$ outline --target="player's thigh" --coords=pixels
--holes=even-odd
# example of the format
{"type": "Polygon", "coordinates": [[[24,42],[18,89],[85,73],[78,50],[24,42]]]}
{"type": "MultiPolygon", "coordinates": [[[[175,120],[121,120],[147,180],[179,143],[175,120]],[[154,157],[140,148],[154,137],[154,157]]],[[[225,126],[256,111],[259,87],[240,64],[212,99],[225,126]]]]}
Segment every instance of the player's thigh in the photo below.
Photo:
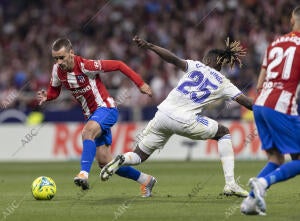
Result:
{"type": "Polygon", "coordinates": [[[112,142],[112,137],[111,128],[116,122],[118,116],[118,112],[116,108],[100,108],[102,109],[97,109],[97,113],[92,116],[94,117],[89,120],[92,121],[97,120],[97,122],[101,127],[101,134],[98,135],[94,140],[96,144],[97,148],[98,147],[103,145],[110,146],[112,142]]]}
{"type": "Polygon", "coordinates": [[[99,107],[89,118],[85,127],[87,127],[87,125],[91,125],[92,126],[91,129],[94,129],[94,133],[96,133],[94,137],[99,136],[107,131],[117,122],[118,116],[118,110],[115,108],[113,108],[99,107]]]}
{"type": "Polygon", "coordinates": [[[177,131],[176,133],[182,136],[197,140],[203,140],[210,139],[214,138],[218,130],[218,122],[212,119],[205,116],[202,116],[198,115],[196,119],[194,121],[189,124],[183,125],[183,127],[181,131],[177,131]]]}
{"type": "Polygon", "coordinates": [[[145,153],[149,155],[150,155],[157,149],[162,149],[170,137],[173,133],[171,127],[167,124],[172,120],[163,114],[158,112],[157,112],[154,118],[150,121],[149,122],[143,131],[139,134],[137,143],[140,149],[145,153]]]}
{"type": "Polygon", "coordinates": [[[82,139],[84,140],[89,139],[93,139],[98,136],[101,132],[101,128],[99,124],[97,122],[90,120],[84,125],[82,132],[82,139]]]}
{"type": "Polygon", "coordinates": [[[267,150],[271,149],[275,147],[275,145],[272,138],[272,132],[270,129],[270,128],[269,124],[265,118],[265,114],[263,108],[258,106],[253,105],[253,112],[256,125],[259,136],[262,143],[262,148],[263,150],[267,150]]]}
{"type": "Polygon", "coordinates": [[[94,140],[97,147],[104,145],[107,145],[108,146],[112,144],[112,136],[111,129],[109,128],[105,128],[107,129],[103,130],[101,134],[99,135],[101,136],[96,137],[94,140]]]}
{"type": "Polygon", "coordinates": [[[99,146],[98,145],[96,152],[96,159],[98,163],[99,167],[102,167],[112,160],[111,147],[110,145],[104,145],[106,144],[99,146]]]}
{"type": "Polygon", "coordinates": [[[286,154],[296,154],[300,153],[300,120],[299,116],[293,116],[285,114],[275,111],[271,109],[268,109],[264,116],[268,124],[269,128],[271,132],[272,139],[276,148],[278,148],[281,153],[286,154]]]}

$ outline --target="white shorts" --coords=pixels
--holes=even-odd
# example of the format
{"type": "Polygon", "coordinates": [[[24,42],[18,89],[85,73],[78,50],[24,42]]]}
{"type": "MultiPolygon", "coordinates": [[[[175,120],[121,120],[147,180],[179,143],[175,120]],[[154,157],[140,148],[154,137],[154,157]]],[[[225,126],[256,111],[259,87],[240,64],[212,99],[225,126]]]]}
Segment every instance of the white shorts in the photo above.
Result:
{"type": "Polygon", "coordinates": [[[138,142],[138,145],[141,150],[147,154],[151,154],[157,149],[162,149],[171,136],[175,134],[196,140],[204,140],[213,138],[216,134],[218,129],[218,123],[214,120],[204,116],[199,115],[195,116],[195,120],[187,124],[175,120],[171,118],[162,112],[161,111],[157,111],[154,118],[150,121],[146,127],[142,132],[138,142]]]}

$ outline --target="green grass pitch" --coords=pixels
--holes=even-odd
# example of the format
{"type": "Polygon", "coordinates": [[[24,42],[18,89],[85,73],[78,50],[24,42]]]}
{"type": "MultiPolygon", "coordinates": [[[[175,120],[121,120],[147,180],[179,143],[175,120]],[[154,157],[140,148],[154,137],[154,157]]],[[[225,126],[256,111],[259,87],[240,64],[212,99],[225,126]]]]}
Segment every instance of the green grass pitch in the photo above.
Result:
{"type": "MultiPolygon", "coordinates": [[[[98,169],[95,163],[90,176],[91,190],[83,192],[73,184],[73,177],[78,172],[79,162],[49,163],[0,163],[0,221],[37,220],[73,221],[80,220],[126,221],[161,220],[165,221],[216,220],[299,220],[300,214],[300,199],[299,176],[289,181],[275,185],[269,190],[266,198],[267,202],[267,216],[245,216],[241,214],[239,208],[242,198],[221,196],[224,182],[220,161],[200,161],[196,162],[147,162],[137,167],[147,173],[153,174],[158,180],[153,192],[153,198],[140,198],[139,193],[139,185],[132,181],[121,178],[115,175],[107,182],[101,182],[98,176],[98,169]],[[31,182],[37,177],[42,175],[51,177],[55,180],[57,187],[57,195],[50,201],[38,201],[33,198],[30,190],[31,182]]],[[[239,183],[245,187],[248,179],[256,174],[265,162],[259,161],[237,161],[236,166],[236,177],[238,177],[239,183]]]]}

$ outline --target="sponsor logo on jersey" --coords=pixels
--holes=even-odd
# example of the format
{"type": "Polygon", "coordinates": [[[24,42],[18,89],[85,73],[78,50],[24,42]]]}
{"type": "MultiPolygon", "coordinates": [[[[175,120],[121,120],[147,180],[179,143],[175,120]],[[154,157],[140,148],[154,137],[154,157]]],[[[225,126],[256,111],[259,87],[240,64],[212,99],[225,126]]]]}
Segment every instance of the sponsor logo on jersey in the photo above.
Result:
{"type": "Polygon", "coordinates": [[[83,88],[72,90],[72,94],[75,95],[82,94],[88,92],[90,89],[91,91],[91,86],[89,85],[83,88]]]}
{"type": "Polygon", "coordinates": [[[263,88],[265,89],[276,88],[282,90],[284,89],[284,84],[281,82],[274,82],[268,81],[263,83],[263,88]]]}

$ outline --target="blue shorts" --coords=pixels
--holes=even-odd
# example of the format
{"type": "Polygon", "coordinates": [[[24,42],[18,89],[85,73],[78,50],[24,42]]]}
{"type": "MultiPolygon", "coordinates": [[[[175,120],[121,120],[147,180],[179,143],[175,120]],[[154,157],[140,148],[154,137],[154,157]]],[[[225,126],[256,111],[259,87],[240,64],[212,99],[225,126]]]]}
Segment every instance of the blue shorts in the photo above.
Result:
{"type": "Polygon", "coordinates": [[[117,122],[118,118],[118,112],[117,108],[112,108],[100,107],[89,117],[88,121],[93,120],[91,121],[95,121],[100,125],[102,132],[102,133],[99,137],[95,138],[95,142],[97,147],[105,144],[106,145],[111,145],[112,141],[111,127],[117,122]]]}
{"type": "Polygon", "coordinates": [[[262,144],[262,149],[267,150],[275,147],[283,154],[293,154],[300,153],[300,116],[293,116],[281,113],[267,107],[253,105],[253,110],[255,121],[257,128],[262,144]]]}

